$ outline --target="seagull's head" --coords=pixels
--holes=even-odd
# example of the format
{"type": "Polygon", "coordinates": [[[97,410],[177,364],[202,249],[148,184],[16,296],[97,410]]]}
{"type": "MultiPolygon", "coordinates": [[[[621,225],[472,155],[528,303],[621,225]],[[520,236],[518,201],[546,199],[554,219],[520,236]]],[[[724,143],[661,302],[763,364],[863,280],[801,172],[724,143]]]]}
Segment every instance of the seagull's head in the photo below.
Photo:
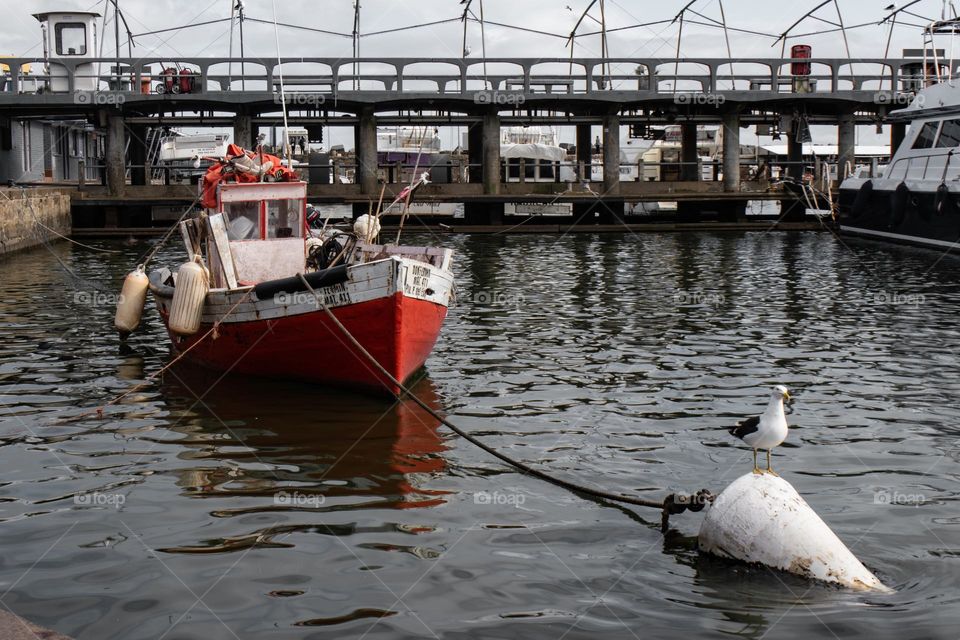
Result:
{"type": "Polygon", "coordinates": [[[792,398],[788,390],[785,386],[781,385],[776,385],[772,391],[772,398],[779,399],[788,402],[792,400],[792,398]]]}

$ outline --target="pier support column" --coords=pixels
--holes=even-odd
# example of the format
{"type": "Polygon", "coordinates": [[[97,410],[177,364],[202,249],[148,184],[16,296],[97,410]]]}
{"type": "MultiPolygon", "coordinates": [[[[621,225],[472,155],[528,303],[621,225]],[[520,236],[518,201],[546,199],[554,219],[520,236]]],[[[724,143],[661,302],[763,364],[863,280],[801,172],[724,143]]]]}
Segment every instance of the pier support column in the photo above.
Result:
{"type": "Polygon", "coordinates": [[[802,180],[803,176],[803,167],[802,163],[803,159],[803,143],[797,139],[797,132],[791,131],[787,136],[787,157],[788,165],[786,169],[786,175],[791,178],[799,184],[802,180]]]}
{"type": "Polygon", "coordinates": [[[620,130],[618,114],[606,114],[603,119],[603,136],[602,140],[603,162],[603,195],[608,196],[615,196],[620,194],[620,130]]]}
{"type": "Polygon", "coordinates": [[[892,123],[890,126],[890,138],[891,146],[890,153],[891,157],[895,154],[898,148],[904,139],[906,127],[905,123],[892,123]]]}
{"type": "Polygon", "coordinates": [[[361,186],[361,193],[373,196],[377,194],[378,169],[376,129],[377,125],[373,110],[368,108],[363,110],[358,114],[359,120],[356,130],[356,143],[355,147],[356,165],[356,182],[361,186]]]}
{"type": "Polygon", "coordinates": [[[254,139],[252,117],[244,114],[239,114],[234,117],[233,124],[233,143],[245,149],[252,150],[254,147],[254,139]]]}
{"type": "Polygon", "coordinates": [[[838,119],[838,172],[837,170],[838,181],[845,179],[848,175],[852,173],[855,166],[855,123],[853,113],[842,113],[838,119]]]}
{"type": "Polygon", "coordinates": [[[724,114],[722,121],[723,129],[723,141],[722,146],[723,156],[722,160],[723,172],[723,190],[729,192],[737,192],[740,187],[740,124],[738,112],[724,114]]]}
{"type": "Polygon", "coordinates": [[[495,195],[500,193],[501,173],[500,138],[500,123],[499,114],[495,111],[490,111],[483,114],[482,129],[482,164],[483,188],[484,194],[495,195]]]}
{"type": "Polygon", "coordinates": [[[684,181],[698,181],[700,178],[700,174],[698,162],[699,158],[697,146],[697,127],[696,123],[689,122],[681,123],[681,162],[680,179],[684,181]]]}
{"type": "Polygon", "coordinates": [[[111,113],[106,116],[105,174],[108,194],[115,197],[119,197],[124,195],[126,179],[125,152],[125,128],[123,118],[120,113],[111,113]]]}
{"type": "Polygon", "coordinates": [[[589,182],[591,178],[592,148],[592,127],[588,124],[578,124],[576,127],[576,159],[578,167],[577,170],[578,177],[581,182],[589,182]],[[583,175],[580,175],[580,167],[583,166],[583,175]]]}
{"type": "Polygon", "coordinates": [[[131,168],[131,184],[140,186],[149,184],[150,177],[146,166],[148,161],[147,154],[148,152],[146,140],[147,134],[147,127],[144,125],[133,125],[128,128],[130,136],[129,152],[131,168]]]}

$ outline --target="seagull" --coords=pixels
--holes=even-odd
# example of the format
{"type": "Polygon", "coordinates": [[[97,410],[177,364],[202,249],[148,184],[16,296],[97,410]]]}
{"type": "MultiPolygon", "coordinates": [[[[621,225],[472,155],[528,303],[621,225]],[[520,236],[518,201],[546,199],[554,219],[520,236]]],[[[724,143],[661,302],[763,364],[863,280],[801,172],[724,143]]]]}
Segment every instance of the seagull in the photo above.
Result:
{"type": "Polygon", "coordinates": [[[786,387],[782,385],[778,385],[773,388],[767,408],[762,415],[748,418],[738,423],[728,430],[730,434],[739,438],[753,449],[754,462],[753,473],[758,474],[765,473],[757,465],[757,451],[764,448],[767,452],[767,467],[765,471],[773,475],[778,475],[771,469],[770,456],[771,449],[778,446],[787,438],[788,429],[784,409],[784,400],[790,401],[791,397],[786,387]]]}

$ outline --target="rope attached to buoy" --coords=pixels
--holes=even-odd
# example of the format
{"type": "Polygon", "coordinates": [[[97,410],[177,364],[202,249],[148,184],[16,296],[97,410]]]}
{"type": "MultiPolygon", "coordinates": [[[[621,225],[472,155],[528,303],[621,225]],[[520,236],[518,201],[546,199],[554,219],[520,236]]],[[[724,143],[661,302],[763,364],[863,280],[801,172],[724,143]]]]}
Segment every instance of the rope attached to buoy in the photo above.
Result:
{"type": "Polygon", "coordinates": [[[708,489],[702,489],[694,494],[686,495],[670,494],[660,501],[614,493],[581,485],[555,477],[512,458],[494,449],[463,430],[438,413],[398,380],[377,361],[375,357],[358,341],[333,313],[321,297],[304,277],[302,273],[297,273],[298,277],[317,302],[321,309],[352,345],[387,380],[401,390],[401,394],[389,389],[397,398],[408,397],[433,417],[459,436],[509,465],[527,474],[579,494],[610,501],[657,509],[661,509],[661,529],[665,532],[668,527],[670,515],[682,513],[686,511],[699,512],[709,503],[713,501],[715,496],[708,489]]]}

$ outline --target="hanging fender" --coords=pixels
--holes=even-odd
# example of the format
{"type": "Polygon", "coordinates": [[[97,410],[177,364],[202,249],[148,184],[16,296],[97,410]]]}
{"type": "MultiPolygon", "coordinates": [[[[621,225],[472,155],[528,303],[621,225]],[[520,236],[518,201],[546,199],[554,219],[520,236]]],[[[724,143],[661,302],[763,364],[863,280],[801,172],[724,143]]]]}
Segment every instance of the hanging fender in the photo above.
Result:
{"type": "Polygon", "coordinates": [[[903,222],[906,216],[906,211],[912,197],[909,189],[903,181],[897,187],[890,199],[890,213],[888,223],[888,227],[892,229],[899,227],[903,222]]]}
{"type": "Polygon", "coordinates": [[[936,190],[934,202],[934,209],[937,215],[940,216],[945,215],[953,205],[949,189],[945,183],[941,183],[936,190]]]}
{"type": "Polygon", "coordinates": [[[871,203],[873,190],[873,185],[872,180],[866,180],[861,186],[856,195],[851,207],[850,212],[851,218],[858,219],[866,213],[871,203]]]}

